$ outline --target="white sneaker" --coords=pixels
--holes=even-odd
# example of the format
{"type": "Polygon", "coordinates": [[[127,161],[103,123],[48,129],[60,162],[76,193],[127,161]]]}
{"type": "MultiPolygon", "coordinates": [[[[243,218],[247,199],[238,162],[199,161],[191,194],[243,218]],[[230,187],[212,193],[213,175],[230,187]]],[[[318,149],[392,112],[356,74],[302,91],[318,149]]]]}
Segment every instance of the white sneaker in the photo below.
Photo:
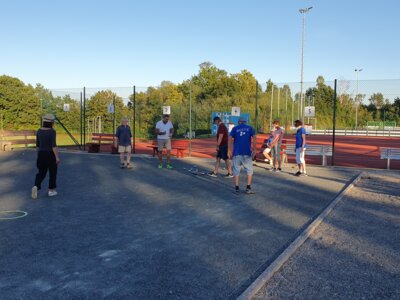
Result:
{"type": "Polygon", "coordinates": [[[37,196],[38,190],[37,186],[33,186],[31,191],[31,195],[32,199],[37,199],[37,196]]]}
{"type": "Polygon", "coordinates": [[[48,196],[51,197],[56,196],[58,194],[57,191],[48,191],[48,196]]]}

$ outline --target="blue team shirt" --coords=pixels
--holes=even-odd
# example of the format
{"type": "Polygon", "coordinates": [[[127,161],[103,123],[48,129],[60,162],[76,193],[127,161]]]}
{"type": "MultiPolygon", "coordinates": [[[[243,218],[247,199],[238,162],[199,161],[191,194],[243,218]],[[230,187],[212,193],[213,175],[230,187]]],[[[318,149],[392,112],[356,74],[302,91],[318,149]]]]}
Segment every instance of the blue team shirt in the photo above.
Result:
{"type": "Polygon", "coordinates": [[[233,156],[241,155],[245,155],[250,156],[251,154],[251,139],[254,134],[255,134],[254,130],[251,126],[244,124],[240,124],[236,126],[231,130],[230,135],[234,139],[233,150],[233,156]]]}
{"type": "Polygon", "coordinates": [[[299,148],[303,147],[302,146],[303,141],[302,134],[306,134],[306,131],[304,127],[302,127],[298,129],[296,133],[296,149],[299,148]]]}

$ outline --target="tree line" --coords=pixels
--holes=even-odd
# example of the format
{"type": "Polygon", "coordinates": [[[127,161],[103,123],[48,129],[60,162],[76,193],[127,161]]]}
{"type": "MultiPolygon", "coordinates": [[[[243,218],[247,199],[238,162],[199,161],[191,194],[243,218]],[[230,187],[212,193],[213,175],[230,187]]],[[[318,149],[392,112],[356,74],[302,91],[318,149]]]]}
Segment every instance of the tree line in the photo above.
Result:
{"type": "MultiPolygon", "coordinates": [[[[300,94],[292,92],[289,85],[278,86],[270,80],[263,86],[258,84],[252,73],[246,70],[236,74],[230,74],[209,62],[199,64],[199,71],[189,79],[177,84],[165,80],[157,87],[149,87],[144,91],[135,94],[135,116],[133,95],[126,101],[114,91],[110,89],[99,90],[85,101],[85,120],[81,122],[83,111],[80,101],[68,94],[61,96],[55,96],[52,91],[37,83],[35,87],[20,80],[6,75],[0,76],[0,129],[37,129],[40,124],[40,116],[49,112],[54,113],[70,132],[78,132],[84,127],[87,132],[99,131],[111,133],[124,115],[130,119],[131,127],[134,118],[137,136],[147,138],[152,137],[154,125],[160,118],[162,105],[171,105],[171,118],[176,128],[176,134],[180,136],[189,129],[190,99],[192,104],[192,128],[198,134],[210,132],[212,111],[229,112],[232,106],[239,106],[242,112],[250,114],[250,124],[255,126],[256,100],[258,104],[258,117],[257,122],[259,131],[268,131],[272,119],[280,118],[282,124],[287,125],[299,117],[299,108],[300,94]],[[115,115],[108,112],[108,104],[115,102],[115,115]],[[67,113],[63,109],[64,104],[69,104],[70,109],[67,113]]],[[[364,95],[353,95],[345,90],[337,95],[337,128],[354,128],[357,102],[359,104],[357,110],[359,127],[365,127],[368,121],[393,121],[400,124],[400,98],[396,97],[392,102],[380,92],[373,93],[368,100],[368,104],[358,102],[364,95]]],[[[315,106],[318,129],[332,128],[334,89],[325,83],[324,77],[319,76],[316,80],[315,86],[306,89],[303,103],[315,106]]]]}

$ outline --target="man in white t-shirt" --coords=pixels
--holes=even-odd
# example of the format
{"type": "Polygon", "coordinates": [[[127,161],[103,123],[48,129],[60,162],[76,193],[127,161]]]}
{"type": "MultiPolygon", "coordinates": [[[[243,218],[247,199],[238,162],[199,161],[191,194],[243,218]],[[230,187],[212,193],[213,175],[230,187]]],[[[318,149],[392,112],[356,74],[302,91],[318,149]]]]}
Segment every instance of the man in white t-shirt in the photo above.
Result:
{"type": "Polygon", "coordinates": [[[158,121],[156,125],[155,131],[157,135],[158,145],[159,169],[163,168],[162,156],[163,148],[165,147],[167,151],[167,169],[172,169],[172,166],[170,162],[171,146],[171,138],[174,132],[174,128],[172,123],[169,119],[169,115],[165,114],[164,114],[162,118],[162,120],[158,121]]]}

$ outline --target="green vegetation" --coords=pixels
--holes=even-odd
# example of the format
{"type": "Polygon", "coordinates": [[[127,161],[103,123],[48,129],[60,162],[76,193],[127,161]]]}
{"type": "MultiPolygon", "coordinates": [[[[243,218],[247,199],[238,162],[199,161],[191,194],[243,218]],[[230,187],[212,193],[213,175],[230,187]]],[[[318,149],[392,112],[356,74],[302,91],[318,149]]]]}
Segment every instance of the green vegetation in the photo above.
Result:
{"type": "MultiPolygon", "coordinates": [[[[211,127],[211,111],[230,111],[232,106],[240,106],[243,113],[250,113],[252,126],[255,126],[255,112],[256,94],[258,94],[258,129],[267,131],[271,120],[279,116],[283,125],[291,122],[292,110],[295,119],[298,114],[299,93],[294,94],[287,84],[280,88],[269,79],[266,88],[257,87],[256,78],[248,71],[244,70],[237,74],[229,74],[224,70],[219,69],[210,62],[201,63],[197,74],[179,84],[163,81],[159,87],[150,87],[145,91],[136,94],[136,133],[138,137],[152,137],[155,123],[160,117],[162,105],[171,105],[172,119],[176,128],[176,134],[182,136],[189,127],[189,99],[192,98],[192,127],[198,135],[208,133],[211,127]],[[286,98],[289,104],[287,111],[285,106],[286,98]],[[273,106],[273,112],[271,117],[271,101],[273,106]]],[[[0,129],[38,129],[40,122],[40,115],[50,112],[55,114],[70,132],[80,132],[81,125],[86,127],[87,132],[98,131],[99,123],[96,118],[101,119],[101,132],[111,133],[123,116],[129,116],[132,123],[133,109],[133,94],[127,103],[112,90],[101,90],[86,100],[86,122],[81,124],[81,103],[69,95],[55,97],[52,92],[39,84],[35,87],[25,84],[18,79],[3,75],[0,79],[0,129]],[[108,112],[108,105],[115,101],[116,120],[114,125],[113,115],[108,112]],[[63,104],[70,104],[70,112],[63,112],[63,104]]],[[[369,99],[369,105],[360,105],[358,109],[358,127],[365,127],[368,121],[392,121],[400,124],[400,98],[393,99],[393,104],[380,93],[376,91],[369,99]]],[[[319,76],[314,87],[307,89],[305,93],[305,99],[311,99],[315,105],[318,118],[318,128],[332,128],[332,122],[334,90],[331,86],[326,85],[323,77],[319,76]]],[[[355,128],[355,100],[351,94],[339,93],[337,105],[337,128],[355,128]]],[[[57,126],[59,134],[63,131],[61,126],[57,126]]]]}

